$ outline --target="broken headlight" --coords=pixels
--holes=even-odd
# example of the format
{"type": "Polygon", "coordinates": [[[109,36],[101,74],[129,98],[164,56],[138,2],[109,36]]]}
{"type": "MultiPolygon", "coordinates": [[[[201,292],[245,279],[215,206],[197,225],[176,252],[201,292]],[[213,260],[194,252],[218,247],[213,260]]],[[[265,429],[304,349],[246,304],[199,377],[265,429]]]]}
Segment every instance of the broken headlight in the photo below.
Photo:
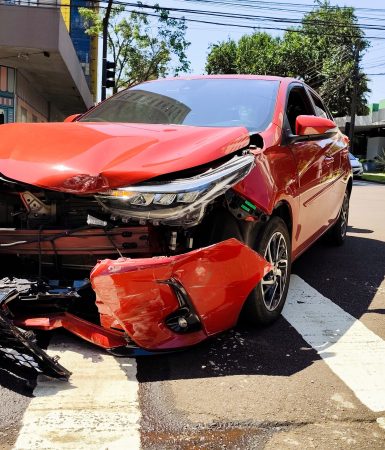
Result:
{"type": "Polygon", "coordinates": [[[194,177],[164,182],[148,182],[138,185],[109,190],[98,194],[96,198],[102,206],[116,216],[123,218],[129,218],[149,221],[157,223],[165,223],[179,225],[195,225],[202,218],[205,206],[214,199],[221,195],[245,177],[254,166],[254,156],[249,154],[234,157],[219,166],[194,177]]]}

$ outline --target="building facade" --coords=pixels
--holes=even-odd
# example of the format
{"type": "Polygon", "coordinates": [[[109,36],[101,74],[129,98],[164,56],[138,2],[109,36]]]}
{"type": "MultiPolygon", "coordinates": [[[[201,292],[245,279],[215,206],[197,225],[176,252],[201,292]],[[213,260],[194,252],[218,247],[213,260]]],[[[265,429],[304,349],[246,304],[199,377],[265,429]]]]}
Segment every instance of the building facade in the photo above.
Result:
{"type": "MultiPolygon", "coordinates": [[[[85,111],[93,105],[96,97],[96,83],[93,88],[90,73],[90,64],[92,60],[92,41],[86,34],[88,41],[82,40],[79,27],[83,25],[77,20],[78,27],[77,38],[72,40],[70,34],[70,22],[68,27],[60,5],[55,0],[33,1],[20,1],[0,0],[0,123],[61,121],[68,115],[85,111]],[[88,65],[81,60],[81,56],[88,61],[88,65]],[[91,92],[94,88],[95,95],[91,92]]],[[[67,9],[71,20],[71,4],[67,9]]],[[[86,1],[81,5],[86,7],[86,1]]],[[[77,7],[73,6],[77,13],[77,7]]],[[[72,15],[75,21],[76,15],[72,15]]]]}
{"type": "Polygon", "coordinates": [[[0,65],[0,124],[13,122],[15,119],[15,112],[14,107],[15,101],[14,97],[15,93],[16,71],[12,68],[0,65]]]}
{"type": "Polygon", "coordinates": [[[95,4],[90,1],[84,0],[63,0],[61,3],[61,10],[64,21],[71,38],[91,92],[95,102],[97,98],[97,77],[98,55],[98,38],[89,36],[85,31],[84,23],[78,9],[83,8],[91,7],[95,8],[95,4]]]}
{"type": "MultiPolygon", "coordinates": [[[[374,161],[382,152],[385,148],[385,100],[381,100],[380,102],[372,104],[370,107],[370,113],[366,116],[356,116],[353,151],[354,154],[369,161],[374,161]]],[[[342,131],[346,132],[346,128],[349,128],[350,120],[349,116],[336,118],[335,120],[337,124],[342,131]]]]}

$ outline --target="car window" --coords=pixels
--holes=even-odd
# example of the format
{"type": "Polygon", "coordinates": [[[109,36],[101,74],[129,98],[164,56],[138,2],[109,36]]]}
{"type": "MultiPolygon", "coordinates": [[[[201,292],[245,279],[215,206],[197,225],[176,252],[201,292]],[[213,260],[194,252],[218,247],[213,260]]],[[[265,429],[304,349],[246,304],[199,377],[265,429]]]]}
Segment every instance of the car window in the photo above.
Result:
{"type": "Polygon", "coordinates": [[[312,99],[314,103],[315,111],[317,116],[327,118],[331,118],[331,116],[328,112],[327,108],[323,105],[322,101],[310,91],[310,94],[312,99]]]}
{"type": "Polygon", "coordinates": [[[189,79],[160,80],[142,84],[121,92],[107,100],[82,117],[81,121],[97,121],[160,124],[173,124],[220,127],[243,126],[250,131],[262,131],[271,123],[277,96],[279,81],[271,80],[245,79],[226,79],[204,78],[202,79],[189,79]]]}
{"type": "Polygon", "coordinates": [[[286,110],[286,114],[290,127],[291,133],[294,134],[296,133],[295,125],[296,119],[299,115],[314,115],[314,110],[312,106],[309,98],[304,88],[300,86],[297,86],[292,88],[289,94],[286,110]]]}

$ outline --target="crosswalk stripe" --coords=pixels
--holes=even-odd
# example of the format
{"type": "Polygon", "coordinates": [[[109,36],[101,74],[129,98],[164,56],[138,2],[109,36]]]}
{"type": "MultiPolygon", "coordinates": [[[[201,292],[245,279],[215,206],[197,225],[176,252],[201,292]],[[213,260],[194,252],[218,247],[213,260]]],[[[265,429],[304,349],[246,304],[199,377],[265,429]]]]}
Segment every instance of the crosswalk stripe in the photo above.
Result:
{"type": "Polygon", "coordinates": [[[325,297],[296,275],[292,274],[288,296],[283,312],[285,318],[317,352],[334,373],[351,389],[362,403],[375,412],[385,411],[385,341],[371,331],[362,323],[325,297]]]}
{"type": "MultiPolygon", "coordinates": [[[[136,360],[128,358],[115,358],[84,342],[68,336],[57,335],[52,340],[47,353],[60,356],[60,363],[73,372],[69,384],[40,377],[32,399],[24,415],[22,426],[14,450],[50,450],[54,449],[99,450],[140,449],[140,434],[139,427],[140,413],[138,405],[138,383],[136,377],[136,360]]],[[[375,412],[385,411],[385,341],[371,331],[355,318],[325,297],[296,275],[292,275],[288,296],[283,312],[285,318],[317,352],[334,373],[352,390],[360,401],[375,412]]],[[[379,418],[379,425],[384,428],[384,418],[379,418]]]]}
{"type": "Polygon", "coordinates": [[[60,335],[52,340],[48,350],[49,354],[60,356],[60,363],[73,373],[68,384],[41,377],[34,391],[34,395],[24,415],[21,429],[14,450],[51,450],[56,449],[97,450],[140,449],[138,394],[138,383],[136,377],[136,360],[127,358],[115,358],[96,348],[72,337],[60,335]]]}

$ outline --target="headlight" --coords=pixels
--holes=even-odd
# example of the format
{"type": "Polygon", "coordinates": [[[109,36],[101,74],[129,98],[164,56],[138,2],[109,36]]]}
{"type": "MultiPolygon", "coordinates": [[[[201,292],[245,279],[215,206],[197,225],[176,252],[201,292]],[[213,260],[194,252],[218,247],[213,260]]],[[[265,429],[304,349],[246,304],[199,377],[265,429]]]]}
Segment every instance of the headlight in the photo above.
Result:
{"type": "Polygon", "coordinates": [[[96,198],[103,206],[114,214],[123,218],[144,219],[154,222],[190,225],[197,223],[203,214],[205,206],[214,199],[224,193],[247,175],[254,166],[254,155],[247,154],[240,156],[235,156],[230,160],[215,168],[194,177],[166,182],[147,182],[143,184],[106,191],[98,194],[96,198]]]}

